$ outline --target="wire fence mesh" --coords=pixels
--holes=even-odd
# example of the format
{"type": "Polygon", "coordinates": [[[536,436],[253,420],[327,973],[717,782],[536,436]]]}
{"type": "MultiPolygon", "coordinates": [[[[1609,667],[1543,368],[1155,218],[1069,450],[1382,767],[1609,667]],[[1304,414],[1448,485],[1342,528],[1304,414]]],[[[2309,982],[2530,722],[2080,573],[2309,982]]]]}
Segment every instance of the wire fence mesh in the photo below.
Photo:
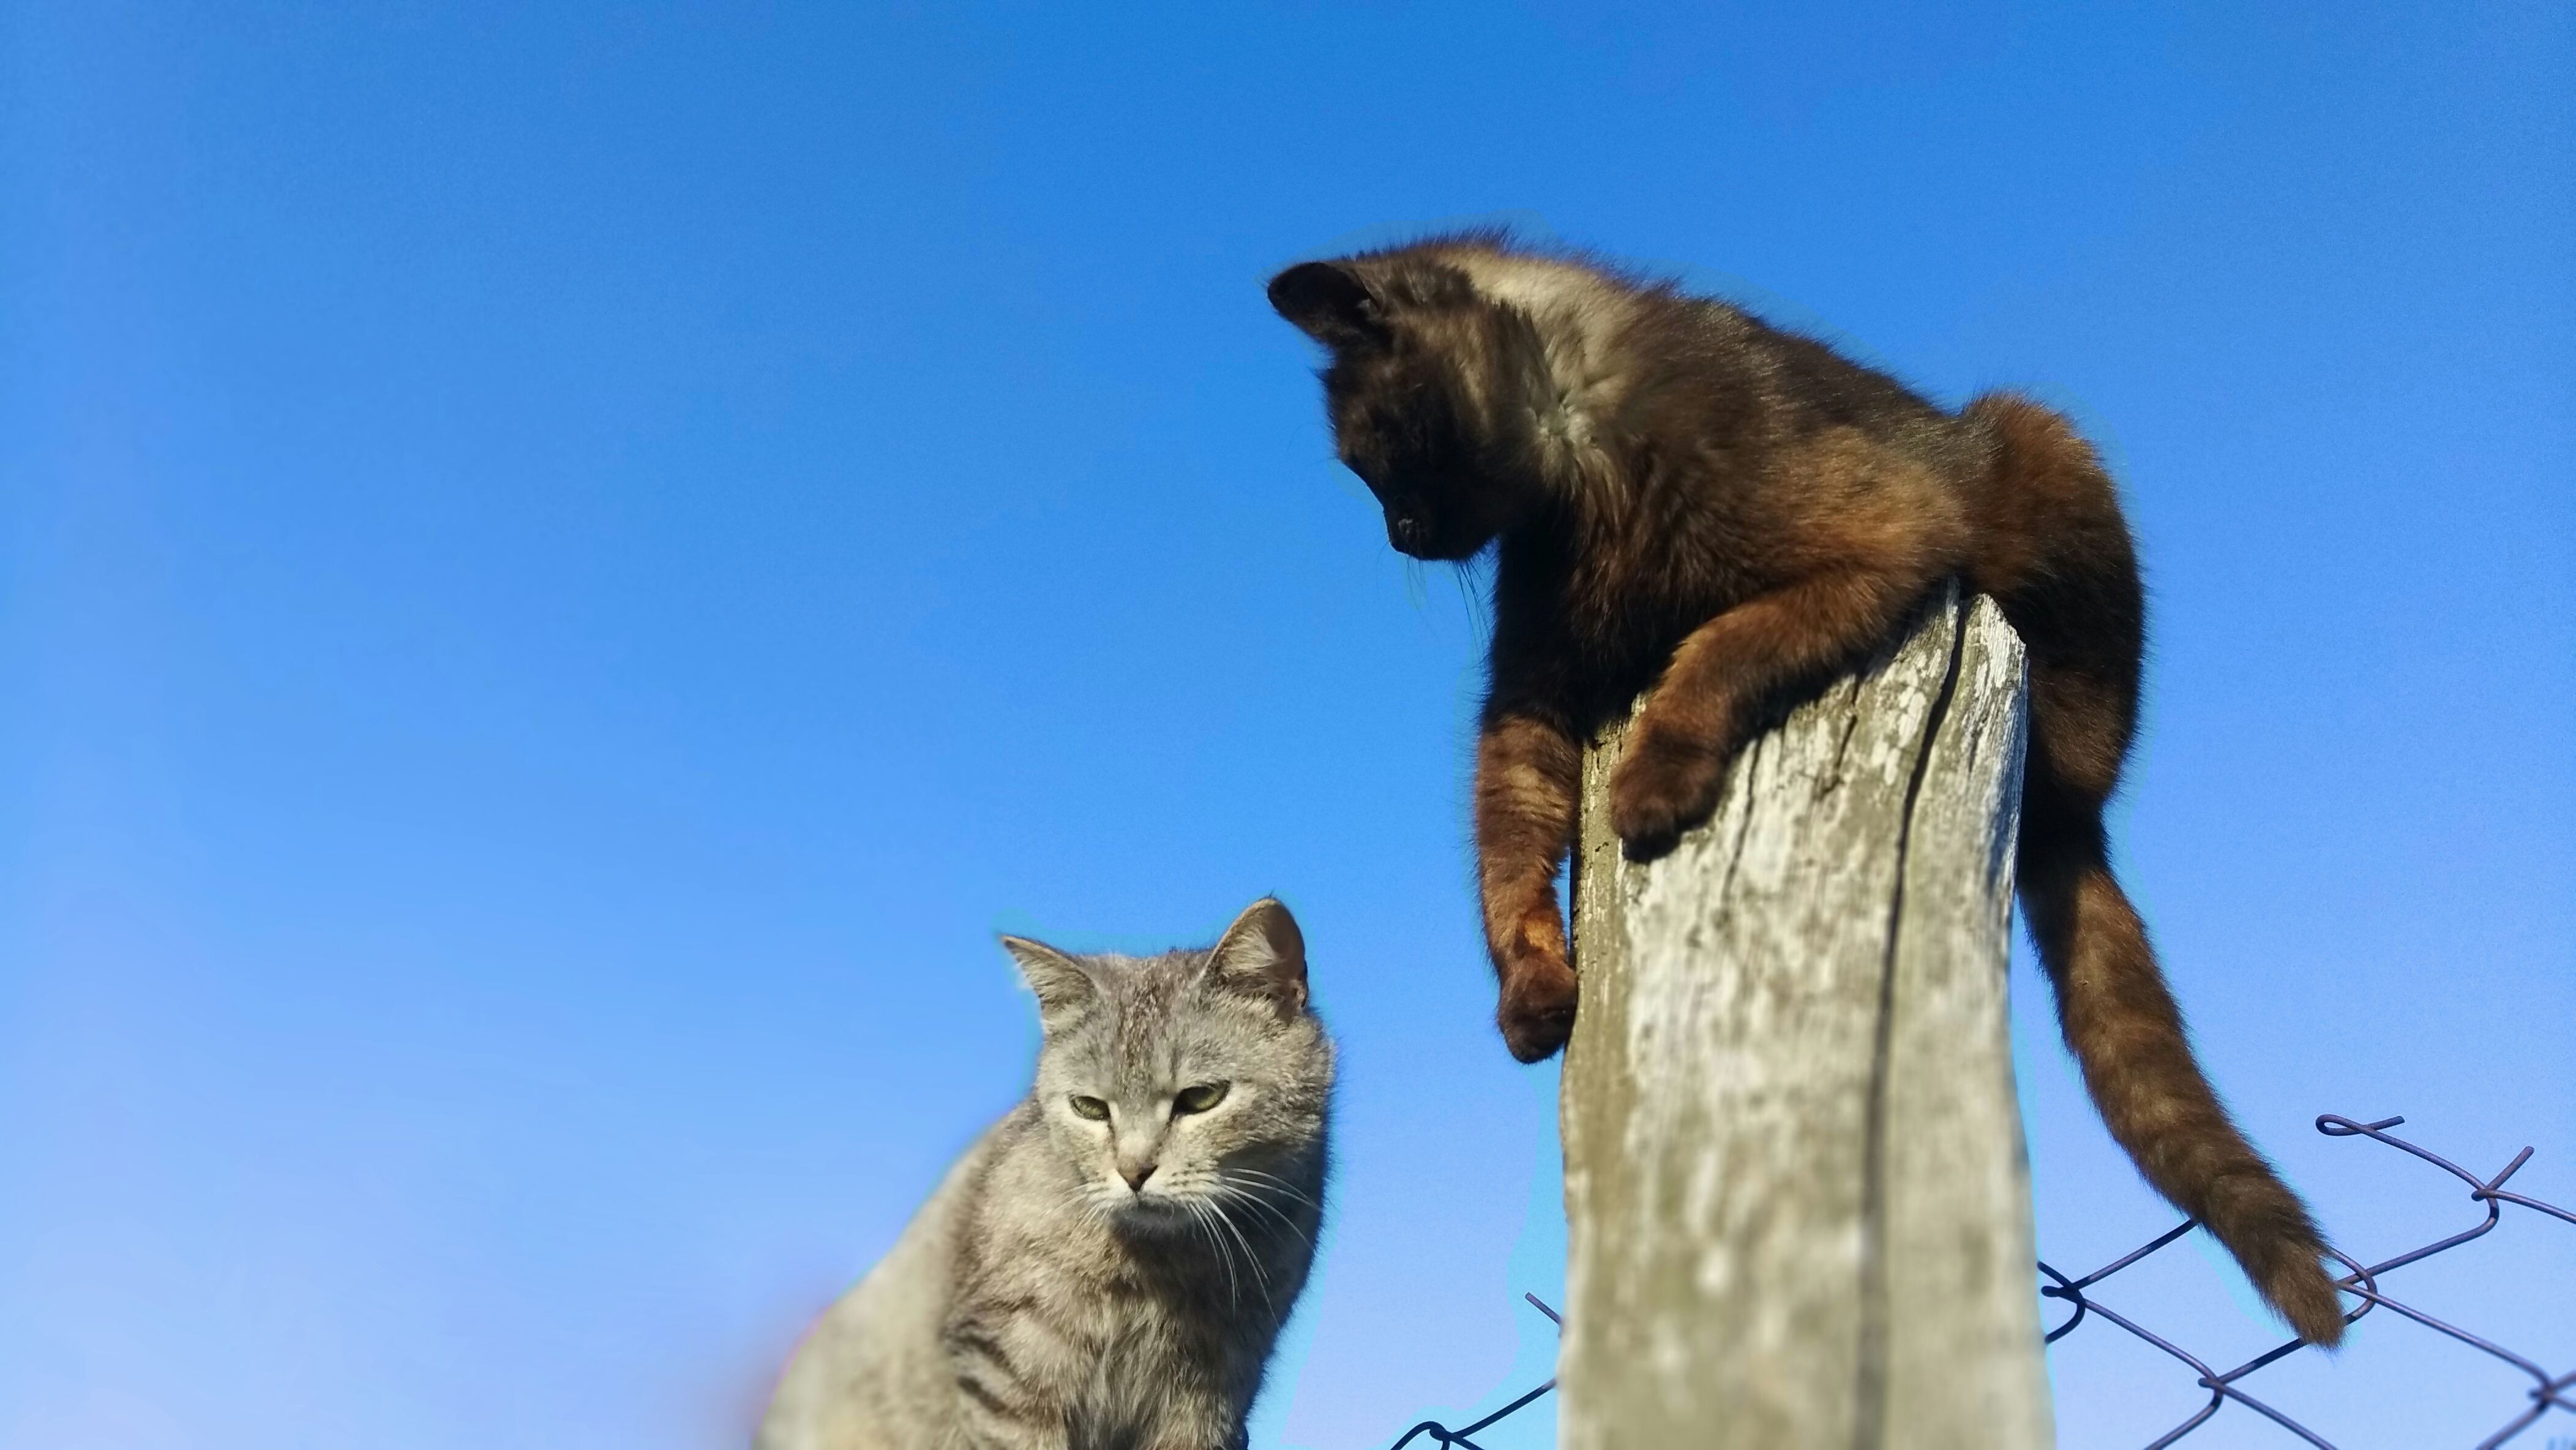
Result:
{"type": "MultiPolygon", "coordinates": [[[[2400,1116],[2365,1123],[2331,1113],[2315,1119],[2317,1131],[2333,1138],[2367,1138],[2400,1150],[2467,1183],[2469,1200],[2485,1210],[2481,1222],[2368,1266],[2332,1250],[2348,1271],[2338,1282],[2358,1304],[2345,1317],[2353,1324],[2381,1309],[2484,1354],[2530,1378],[2527,1402],[2477,1445],[2477,1450],[2495,1450],[2543,1421],[2576,1427],[2576,1405],[2576,1364],[2553,1374],[2543,1363],[2392,1297],[2381,1281],[2385,1275],[2459,1248],[2496,1230],[2508,1205],[2576,1225],[2576,1212],[2504,1187],[2534,1155],[2528,1145],[2492,1177],[2484,1178],[2390,1131],[2406,1121],[2400,1116]]],[[[2043,1261],[2038,1264],[2040,1296],[2070,1307],[2071,1313],[2043,1335],[2051,1345],[2098,1319],[2146,1342],[2193,1373],[2210,1397],[2195,1413],[2145,1445],[2145,1450],[2161,1450],[2187,1438],[2232,1405],[2269,1422],[2292,1441],[2328,1450],[2340,1448],[2286,1412],[2248,1392],[2244,1383],[2252,1376],[2311,1347],[2294,1338],[2223,1372],[2159,1332],[2115,1310],[2096,1295],[2106,1282],[2182,1240],[2196,1224],[2187,1219],[2144,1245],[2083,1276],[2070,1278],[2043,1261]]],[[[1466,1450],[1481,1450],[1472,1437],[1531,1407],[1556,1387],[1553,1378],[1471,1424],[1453,1430],[1433,1420],[1414,1425],[1389,1450],[1405,1450],[1419,1443],[1466,1450]]],[[[1533,1306],[1560,1324],[1558,1313],[1532,1295],[1523,1296],[1533,1306]]],[[[2576,1347],[2568,1348],[2561,1363],[2576,1361],[2576,1347]]],[[[2552,1439],[2551,1450],[2569,1442],[2552,1439]]]]}
{"type": "MultiPolygon", "coordinates": [[[[1423,1421],[1407,1431],[1390,1450],[1402,1450],[1427,1436],[1429,1443],[1445,1447],[1459,1447],[1463,1450],[1482,1450],[1469,1437],[1515,1415],[1552,1391],[1557,1383],[1552,1379],[1520,1395],[1501,1408],[1460,1429],[1452,1430],[1435,1421],[1423,1421]]],[[[1552,1322],[1562,1324],[1558,1312],[1532,1294],[1524,1294],[1524,1299],[1552,1322]]]]}
{"type": "MultiPolygon", "coordinates": [[[[2398,1149],[2459,1178],[2470,1187],[2469,1200],[2484,1207],[2484,1219],[2458,1232],[2368,1266],[2332,1250],[2348,1271],[2339,1282],[2360,1303],[2346,1315],[2350,1323],[2383,1309],[2487,1354],[2530,1377],[2529,1403],[2477,1446],[2489,1450],[2513,1439],[2556,1409],[2576,1414],[2576,1368],[2553,1375],[2542,1364],[2392,1297],[2380,1284],[2381,1276],[2458,1248],[2496,1229],[2508,1204],[2576,1225],[2576,1213],[2506,1189],[2504,1185],[2533,1157],[2528,1145],[2491,1178],[2482,1179],[2448,1160],[2388,1131],[2404,1122],[2402,1116],[2366,1123],[2329,1113],[2315,1120],[2318,1131],[2332,1137],[2366,1137],[2398,1149]]],[[[2052,1344],[2096,1317],[2139,1338],[2191,1369],[2211,1396],[2194,1414],[2148,1444],[2147,1450],[2162,1450],[2191,1434],[2233,1404],[2271,1421],[2298,1441],[2327,1450],[2336,1450],[2332,1443],[2279,1408],[2253,1396],[2243,1385],[2250,1376],[2310,1347],[2293,1338],[2231,1369],[2220,1371],[2172,1341],[2104,1304],[2094,1293],[2108,1280],[2181,1239],[2195,1225],[2187,1220],[2143,1246],[2080,1278],[2069,1278],[2042,1261],[2043,1296],[2072,1306],[2072,1314],[2045,1334],[2052,1344]]]]}

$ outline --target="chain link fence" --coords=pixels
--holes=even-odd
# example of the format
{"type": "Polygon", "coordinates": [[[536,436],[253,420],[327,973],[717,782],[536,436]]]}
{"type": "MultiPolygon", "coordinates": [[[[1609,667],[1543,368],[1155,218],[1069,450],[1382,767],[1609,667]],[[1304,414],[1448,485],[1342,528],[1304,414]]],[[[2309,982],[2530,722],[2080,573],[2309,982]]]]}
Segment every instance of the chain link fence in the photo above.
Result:
{"type": "MultiPolygon", "coordinates": [[[[2548,1418],[2553,1427],[2576,1428],[2576,1347],[2567,1349],[2556,1374],[2546,1364],[2396,1299],[2381,1282],[2385,1275],[2464,1246],[2498,1228],[2508,1205],[2576,1226],[2576,1212],[2509,1190],[2504,1186],[2534,1155],[2527,1146],[2499,1171],[2484,1179],[2391,1131],[2406,1120],[2394,1117],[2367,1123],[2332,1114],[2316,1118],[2317,1131],[2333,1138],[2368,1138],[2410,1155],[2468,1184],[2470,1201],[2483,1207],[2484,1219],[2456,1233],[2367,1266],[2334,1250],[2348,1271],[2339,1282],[2359,1304],[2346,1317],[2352,1323],[2383,1310],[2482,1353],[2530,1378],[2527,1399],[2476,1450],[2495,1450],[2548,1418]]],[[[2093,1321],[2108,1324],[2151,1345],[2194,1375],[2210,1397],[2195,1413],[2146,1445],[2145,1450],[2161,1450],[2185,1439],[2232,1405],[2268,1421],[2292,1441],[2327,1450],[2339,1448],[2283,1410],[2254,1396],[2245,1386],[2248,1378],[2311,1347],[2294,1338],[2230,1369],[2220,1370],[2160,1333],[2118,1312],[2095,1295],[2106,1282],[2179,1241],[2196,1225],[2189,1219],[2136,1249],[2085,1275],[2071,1278],[2041,1261],[2039,1295],[2070,1307],[2070,1314],[2044,1334],[2051,1345],[2093,1321]]],[[[1455,1430],[1431,1420],[1412,1426],[1390,1450],[1432,1446],[1482,1450],[1471,1437],[1527,1409],[1555,1388],[1551,1379],[1477,1421],[1455,1430]]],[[[1532,1295],[1523,1297],[1552,1321],[1562,1322],[1555,1311],[1532,1295]]]]}
{"type": "MultiPolygon", "coordinates": [[[[2458,1165],[2388,1131],[2404,1122],[2400,1116],[2367,1123],[2329,1113],[2315,1120],[2318,1131],[2332,1137],[2366,1137],[2400,1150],[2467,1183],[2470,1201],[2484,1206],[2484,1219],[2461,1231],[2368,1266],[2332,1250],[2348,1271],[2339,1282],[2360,1304],[2346,1318],[2353,1323],[2382,1309],[2494,1357],[2530,1378],[2529,1402],[2478,1445],[2478,1450],[2494,1450],[2557,1410],[2576,1414],[2576,1366],[2554,1374],[2541,1363],[2396,1299],[2381,1285],[2381,1276],[2458,1248],[2495,1230],[2507,1204],[2576,1225],[2576,1213],[2506,1189],[2505,1185],[2530,1159],[2534,1150],[2527,1146],[2491,1178],[2481,1179],[2458,1165]]],[[[2329,1440],[2245,1389],[2247,1378],[2309,1347],[2294,1338],[2228,1370],[2219,1370],[2157,1332],[2117,1312],[2094,1295],[2105,1282],[2182,1238],[2194,1225],[2188,1220],[2143,1246],[2080,1278],[2069,1278],[2042,1261],[2042,1296],[2073,1306],[2071,1314],[2045,1335],[2051,1344],[2097,1318],[2143,1340],[2192,1371],[2210,1398],[2195,1413],[2150,1443],[2146,1450],[2162,1450],[2194,1432],[2232,1404],[2271,1421],[2295,1440],[2325,1450],[2336,1450],[2329,1440]]]]}
{"type": "MultiPolygon", "coordinates": [[[[1426,1443],[1469,1450],[1482,1450],[1469,1437],[1515,1415],[1552,1391],[1557,1381],[1550,1380],[1519,1396],[1498,1410],[1460,1429],[1452,1430],[1435,1421],[1426,1421],[1413,1426],[1390,1450],[1403,1450],[1428,1436],[1426,1443]]],[[[1524,1300],[1553,1322],[1562,1325],[1561,1316],[1534,1294],[1524,1294],[1524,1300]]]]}

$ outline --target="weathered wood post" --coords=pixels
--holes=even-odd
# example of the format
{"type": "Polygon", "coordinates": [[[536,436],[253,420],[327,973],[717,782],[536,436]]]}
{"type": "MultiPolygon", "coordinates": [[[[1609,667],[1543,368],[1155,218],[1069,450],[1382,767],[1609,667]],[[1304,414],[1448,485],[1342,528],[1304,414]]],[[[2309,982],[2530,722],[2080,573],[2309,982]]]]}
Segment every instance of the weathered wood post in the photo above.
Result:
{"type": "Polygon", "coordinates": [[[1881,662],[1801,708],[1736,761],[1715,817],[1661,861],[1627,863],[1607,826],[1606,786],[1623,731],[1589,749],[1573,897],[1582,1004],[1562,1079],[1571,1302],[1561,1360],[1560,1444],[1571,1450],[1807,1449],[2038,1450],[2053,1443],[2035,1300],[2029,1192],[2009,1051],[2005,988],[2013,860],[2025,726],[2023,649],[1990,602],[1950,592],[1881,662]]]}

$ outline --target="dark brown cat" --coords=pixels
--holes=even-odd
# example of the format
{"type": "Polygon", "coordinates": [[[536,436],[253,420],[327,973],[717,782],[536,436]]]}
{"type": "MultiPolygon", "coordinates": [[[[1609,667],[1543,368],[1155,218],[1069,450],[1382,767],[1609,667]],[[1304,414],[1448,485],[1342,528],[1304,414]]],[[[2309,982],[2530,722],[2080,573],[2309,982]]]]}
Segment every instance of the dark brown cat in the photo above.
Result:
{"type": "Polygon", "coordinates": [[[1322,376],[1340,455],[1379,499],[1392,546],[1422,560],[1464,560],[1495,547],[1494,626],[1474,792],[1485,933],[1501,981],[1498,1022],[1513,1054],[1535,1062],[1567,1041],[1578,995],[1553,884],[1577,822],[1579,741],[1653,685],[1611,784],[1612,821],[1631,857],[1659,855],[1712,812],[1725,768],[1767,703],[1816,689],[1878,648],[1936,584],[1953,574],[1995,599],[2029,650],[2031,714],[2017,885],[2073,1053],[2109,1129],[2159,1192],[2211,1229],[2304,1339],[2331,1346],[2345,1325],[2304,1206],[2234,1126],[2200,1071],[2140,920],[2109,870],[2102,818],[2133,734],[2143,646],[2143,596],[2131,540],[2110,478],[2065,418],[2019,397],[1989,394],[1950,415],[1888,378],[1722,303],[1478,234],[1291,267],[1268,286],[1273,307],[1332,352],[1322,376]]]}

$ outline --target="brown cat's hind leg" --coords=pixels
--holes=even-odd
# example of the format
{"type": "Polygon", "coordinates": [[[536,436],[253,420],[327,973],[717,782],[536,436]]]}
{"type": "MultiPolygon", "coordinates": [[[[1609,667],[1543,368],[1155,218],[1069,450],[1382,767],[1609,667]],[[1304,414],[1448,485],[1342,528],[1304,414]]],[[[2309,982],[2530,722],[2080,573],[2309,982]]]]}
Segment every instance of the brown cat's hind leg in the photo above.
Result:
{"type": "Polygon", "coordinates": [[[1611,821],[1629,859],[1649,860],[1669,852],[1683,833],[1705,822],[1714,810],[1727,768],[1740,747],[1756,706],[1780,691],[1816,682],[1853,663],[1884,640],[1928,587],[1929,579],[1914,572],[1840,571],[1819,575],[1746,602],[1707,622],[1687,636],[1636,719],[1611,783],[1611,821]]]}
{"type": "Polygon", "coordinates": [[[1509,1051],[1522,1062],[1537,1062],[1559,1051],[1570,1037],[1577,996],[1577,981],[1568,960],[1564,926],[1555,891],[1556,869],[1572,843],[1580,781],[1580,747],[1562,727],[1527,714],[1495,713],[1480,736],[1475,787],[1475,828],[1480,889],[1487,940],[1501,988],[1496,1018],[1509,1051]]]}

